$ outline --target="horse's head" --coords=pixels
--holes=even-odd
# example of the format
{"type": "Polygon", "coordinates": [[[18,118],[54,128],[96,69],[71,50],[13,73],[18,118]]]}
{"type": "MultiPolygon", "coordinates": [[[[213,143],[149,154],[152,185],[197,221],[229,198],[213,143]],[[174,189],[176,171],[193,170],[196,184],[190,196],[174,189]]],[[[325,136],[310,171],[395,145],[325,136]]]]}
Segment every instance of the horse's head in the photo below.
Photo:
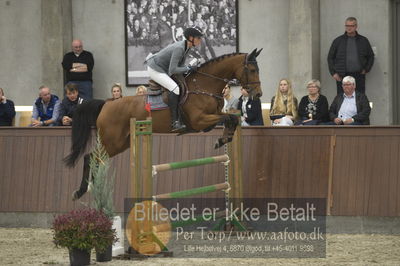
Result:
{"type": "Polygon", "coordinates": [[[258,98],[262,96],[261,84],[259,78],[259,69],[257,63],[256,57],[259,55],[262,50],[261,48],[258,52],[255,48],[251,53],[246,55],[242,68],[239,68],[237,75],[242,87],[248,92],[250,96],[258,98]]]}

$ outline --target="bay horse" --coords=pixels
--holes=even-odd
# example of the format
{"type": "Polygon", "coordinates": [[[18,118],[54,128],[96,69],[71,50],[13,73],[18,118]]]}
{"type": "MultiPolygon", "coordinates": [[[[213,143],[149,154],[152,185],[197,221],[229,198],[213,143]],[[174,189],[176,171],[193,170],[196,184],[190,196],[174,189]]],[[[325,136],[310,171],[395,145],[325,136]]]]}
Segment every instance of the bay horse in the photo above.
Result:
{"type": "MultiPolygon", "coordinates": [[[[224,103],[222,91],[229,80],[237,79],[243,88],[248,92],[250,97],[260,98],[262,94],[256,57],[260,54],[261,50],[254,49],[250,54],[240,53],[229,54],[218,57],[201,65],[197,70],[184,78],[188,89],[185,102],[180,105],[186,126],[192,132],[209,131],[222,121],[224,125],[223,136],[216,141],[215,148],[219,148],[226,143],[230,142],[239,122],[238,116],[221,112],[224,103]]],[[[71,168],[85,151],[91,132],[91,127],[96,125],[100,139],[108,155],[112,157],[126,150],[130,145],[130,117],[139,120],[145,120],[149,115],[145,108],[146,102],[146,94],[136,96],[127,96],[114,101],[93,100],[79,105],[74,114],[72,128],[72,143],[71,152],[63,161],[71,168]]],[[[153,133],[171,133],[171,122],[169,109],[151,111],[153,123],[153,133]]],[[[90,168],[89,166],[90,152],[84,156],[84,169],[80,189],[74,192],[73,199],[78,199],[87,191],[90,168]]]]}

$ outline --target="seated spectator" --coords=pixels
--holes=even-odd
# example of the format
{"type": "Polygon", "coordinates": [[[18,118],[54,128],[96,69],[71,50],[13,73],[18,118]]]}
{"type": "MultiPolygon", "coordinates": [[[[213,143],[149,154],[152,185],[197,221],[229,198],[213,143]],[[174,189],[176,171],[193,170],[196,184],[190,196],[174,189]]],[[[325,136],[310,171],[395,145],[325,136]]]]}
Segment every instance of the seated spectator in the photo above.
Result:
{"type": "Polygon", "coordinates": [[[239,102],[237,98],[232,95],[231,94],[231,88],[230,86],[234,83],[232,82],[228,82],[222,92],[223,93],[224,101],[224,106],[222,110],[223,112],[227,113],[231,111],[232,110],[238,110],[238,106],[239,102]]]}
{"type": "Polygon", "coordinates": [[[255,99],[251,98],[246,90],[247,89],[241,88],[241,92],[242,96],[240,96],[238,105],[238,109],[241,110],[241,116],[242,126],[264,125],[263,120],[262,113],[261,102],[259,98],[255,99]]]}
{"type": "Polygon", "coordinates": [[[61,103],[60,107],[60,111],[59,120],[58,124],[64,126],[69,126],[72,124],[73,118],[73,114],[77,106],[82,103],[87,101],[80,97],[79,98],[79,93],[78,88],[75,84],[71,83],[68,83],[65,87],[65,94],[66,96],[61,103]]]}
{"type": "Polygon", "coordinates": [[[281,79],[275,96],[272,97],[271,102],[270,113],[270,117],[273,126],[293,126],[294,122],[297,118],[298,114],[297,108],[298,102],[296,97],[294,96],[292,87],[290,81],[286,79],[281,79]]]}
{"type": "Polygon", "coordinates": [[[60,103],[58,96],[51,94],[50,88],[42,85],[39,89],[39,98],[36,99],[33,105],[32,120],[31,118],[32,124],[30,125],[34,127],[43,126],[55,126],[57,123],[59,115],[60,103]]]}
{"type": "Polygon", "coordinates": [[[308,95],[304,96],[301,100],[299,105],[298,112],[301,121],[295,124],[305,125],[316,125],[328,122],[329,120],[328,102],[326,97],[320,93],[321,89],[320,80],[313,79],[307,83],[308,95]]]}
{"type": "Polygon", "coordinates": [[[0,126],[10,126],[12,125],[12,121],[15,116],[15,109],[13,101],[9,100],[5,97],[4,92],[2,88],[0,88],[0,126]]]}
{"type": "Polygon", "coordinates": [[[123,97],[122,92],[122,88],[120,83],[114,83],[111,89],[112,96],[113,97],[106,100],[107,101],[113,101],[119,99],[123,97]]]}
{"type": "Polygon", "coordinates": [[[371,110],[368,99],[366,95],[360,92],[355,92],[356,84],[355,79],[351,76],[347,76],[342,79],[343,94],[338,94],[333,101],[330,107],[329,113],[331,122],[328,124],[339,125],[370,125],[369,117],[371,110]]]}
{"type": "Polygon", "coordinates": [[[141,85],[137,87],[136,90],[136,95],[143,95],[147,93],[147,88],[143,85],[141,85]]]}

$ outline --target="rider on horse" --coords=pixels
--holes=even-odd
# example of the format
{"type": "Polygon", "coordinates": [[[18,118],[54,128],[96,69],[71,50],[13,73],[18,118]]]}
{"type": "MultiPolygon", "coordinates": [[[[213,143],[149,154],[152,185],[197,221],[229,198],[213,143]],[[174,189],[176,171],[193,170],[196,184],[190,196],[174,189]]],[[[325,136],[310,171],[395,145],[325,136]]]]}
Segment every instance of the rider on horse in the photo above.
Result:
{"type": "Polygon", "coordinates": [[[184,65],[186,56],[191,48],[200,45],[203,34],[201,30],[197,27],[192,27],[185,29],[184,34],[185,40],[174,43],[169,45],[147,60],[147,68],[150,78],[162,86],[169,90],[168,104],[171,112],[172,130],[174,132],[180,132],[185,130],[186,126],[182,124],[178,109],[179,87],[178,85],[170,76],[174,74],[181,74],[196,70],[197,66],[188,66],[184,65]]]}

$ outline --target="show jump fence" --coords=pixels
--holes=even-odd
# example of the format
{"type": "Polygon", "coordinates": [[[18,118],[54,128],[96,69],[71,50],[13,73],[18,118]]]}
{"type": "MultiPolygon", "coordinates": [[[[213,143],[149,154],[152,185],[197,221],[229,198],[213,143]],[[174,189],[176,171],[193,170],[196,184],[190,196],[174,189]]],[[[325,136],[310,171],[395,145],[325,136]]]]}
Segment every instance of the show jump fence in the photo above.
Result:
{"type": "MultiPolygon", "coordinates": [[[[151,199],[155,201],[166,199],[182,198],[200,194],[218,191],[225,191],[225,202],[226,208],[231,201],[233,206],[238,206],[238,202],[242,197],[242,163],[241,126],[238,127],[231,143],[225,145],[225,152],[228,154],[179,162],[175,162],[156,165],[152,165],[152,122],[151,118],[144,121],[138,121],[134,118],[131,118],[130,125],[130,146],[131,192],[134,199],[151,199]],[[221,162],[225,164],[225,182],[223,183],[200,187],[179,191],[156,195],[153,192],[153,178],[160,172],[217,163],[221,162]]],[[[161,250],[168,251],[162,243],[153,233],[153,227],[151,221],[144,222],[143,230],[145,235],[152,238],[149,240],[159,245],[161,250]]],[[[238,227],[238,230],[246,230],[238,221],[232,221],[233,224],[238,227]]],[[[225,224],[221,220],[218,226],[222,226],[225,224]]],[[[179,221],[176,225],[172,224],[172,226],[180,225],[179,221]]],[[[130,237],[142,237],[133,235],[130,237]]]]}
{"type": "Polygon", "coordinates": [[[231,143],[227,144],[227,154],[179,162],[175,162],[155,165],[152,164],[152,123],[151,119],[143,121],[137,121],[133,117],[131,120],[131,147],[130,151],[131,181],[131,189],[133,198],[138,199],[152,199],[154,200],[168,198],[178,198],[222,190],[229,190],[230,199],[242,199],[242,169],[241,128],[238,127],[231,143]],[[158,195],[153,195],[153,177],[160,172],[217,163],[219,162],[224,163],[226,167],[226,179],[224,183],[217,184],[158,195]]]}

